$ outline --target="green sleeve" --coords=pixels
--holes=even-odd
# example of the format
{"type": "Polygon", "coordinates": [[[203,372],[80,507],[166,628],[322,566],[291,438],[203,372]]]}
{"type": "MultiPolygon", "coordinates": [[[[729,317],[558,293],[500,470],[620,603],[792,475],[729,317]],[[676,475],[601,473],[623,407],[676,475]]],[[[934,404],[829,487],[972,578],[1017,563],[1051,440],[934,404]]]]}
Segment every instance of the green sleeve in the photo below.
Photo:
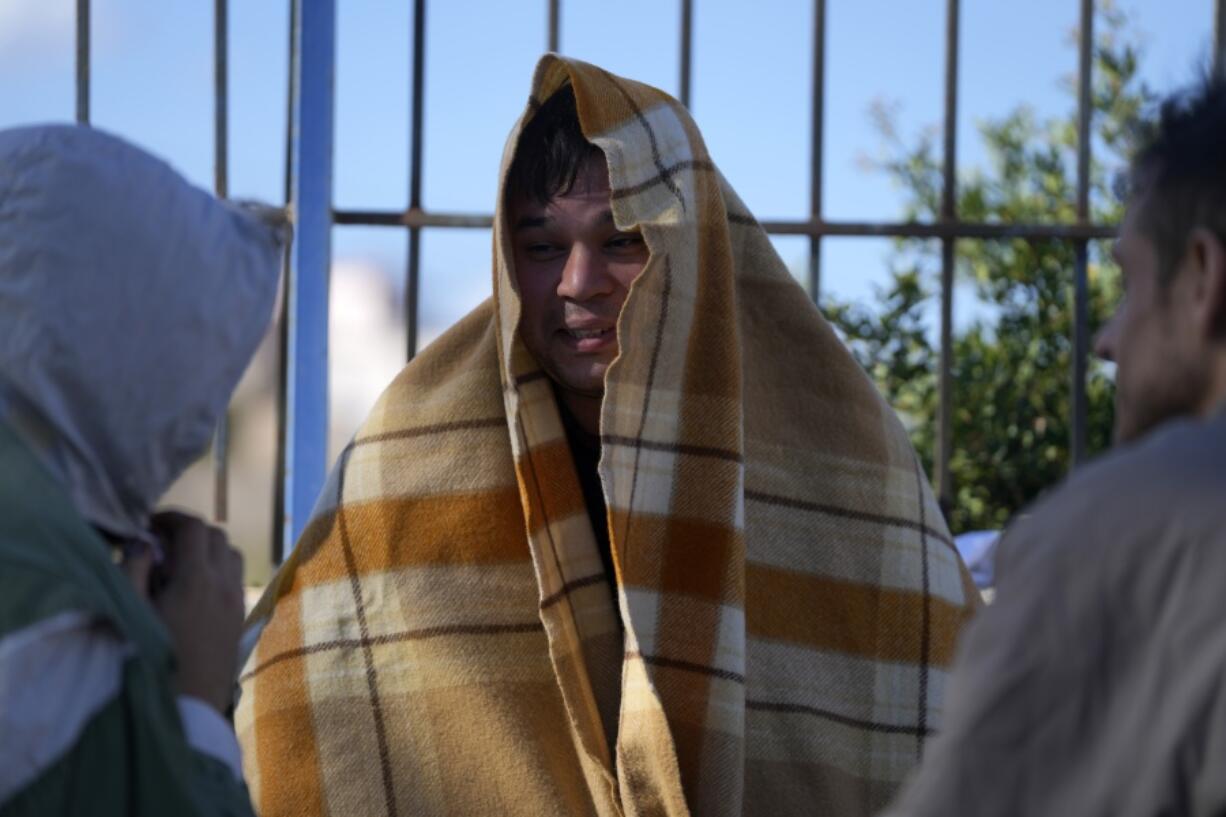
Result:
{"type": "Polygon", "coordinates": [[[72,749],[16,795],[0,805],[0,817],[192,817],[255,817],[245,784],[237,782],[226,764],[189,748],[177,723],[177,713],[154,704],[161,696],[145,684],[140,668],[129,664],[123,690],[89,722],[72,749]]]}

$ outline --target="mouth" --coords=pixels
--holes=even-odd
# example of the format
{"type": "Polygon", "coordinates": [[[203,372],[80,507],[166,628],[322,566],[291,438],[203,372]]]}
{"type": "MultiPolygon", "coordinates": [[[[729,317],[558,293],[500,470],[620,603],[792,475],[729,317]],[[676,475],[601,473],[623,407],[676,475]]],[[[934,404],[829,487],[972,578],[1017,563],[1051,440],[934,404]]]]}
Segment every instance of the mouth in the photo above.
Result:
{"type": "Polygon", "coordinates": [[[580,353],[591,353],[602,352],[616,341],[616,327],[563,327],[559,332],[564,342],[580,353]]]}
{"type": "Polygon", "coordinates": [[[564,332],[576,340],[582,340],[606,337],[612,334],[614,330],[614,327],[598,328],[574,328],[566,327],[564,332]]]}

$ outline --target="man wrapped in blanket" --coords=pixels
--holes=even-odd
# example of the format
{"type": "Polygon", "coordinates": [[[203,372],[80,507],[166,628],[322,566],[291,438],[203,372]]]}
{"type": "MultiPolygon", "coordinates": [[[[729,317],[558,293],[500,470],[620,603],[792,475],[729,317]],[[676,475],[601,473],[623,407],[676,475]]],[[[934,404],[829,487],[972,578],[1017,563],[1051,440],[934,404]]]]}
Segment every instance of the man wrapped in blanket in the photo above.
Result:
{"type": "Polygon", "coordinates": [[[260,220],[191,186],[167,165],[118,139],[85,127],[52,126],[0,131],[0,815],[6,817],[251,815],[251,804],[242,779],[238,745],[225,714],[232,702],[243,611],[242,560],[220,531],[181,513],[152,514],[153,506],[182,470],[203,451],[271,317],[279,273],[280,237],[260,220]]]}
{"type": "Polygon", "coordinates": [[[505,152],[494,232],[493,296],[404,368],[340,458],[301,540],[252,616],[262,635],[244,670],[236,722],[256,805],[263,815],[633,815],[868,814],[886,804],[941,720],[945,669],[975,596],[904,430],[774,252],[767,237],[717,171],[690,116],[674,98],[580,62],[545,56],[505,152]]]}

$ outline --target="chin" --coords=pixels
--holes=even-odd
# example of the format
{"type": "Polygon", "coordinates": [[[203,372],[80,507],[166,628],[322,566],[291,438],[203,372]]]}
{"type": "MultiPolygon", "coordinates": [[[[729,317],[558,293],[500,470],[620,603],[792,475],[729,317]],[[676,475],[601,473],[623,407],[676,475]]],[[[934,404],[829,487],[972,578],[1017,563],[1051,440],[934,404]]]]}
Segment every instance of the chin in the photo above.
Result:
{"type": "Polygon", "coordinates": [[[608,366],[607,362],[592,363],[556,362],[554,366],[555,379],[563,388],[583,394],[595,396],[601,394],[604,388],[604,376],[608,366]]]}

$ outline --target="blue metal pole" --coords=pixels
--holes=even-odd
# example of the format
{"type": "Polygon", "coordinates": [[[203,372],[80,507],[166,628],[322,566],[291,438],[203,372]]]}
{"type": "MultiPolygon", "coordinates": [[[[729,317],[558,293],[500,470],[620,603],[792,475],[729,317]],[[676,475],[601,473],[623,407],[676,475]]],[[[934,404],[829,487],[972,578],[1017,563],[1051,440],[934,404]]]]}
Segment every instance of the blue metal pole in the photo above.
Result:
{"type": "Polygon", "coordinates": [[[291,207],[295,230],[286,291],[287,311],[285,453],[283,535],[287,554],[300,535],[324,483],[328,429],[328,320],[334,105],[335,0],[295,0],[298,10],[293,44],[298,53],[293,81],[293,117],[291,127],[291,207]]]}

